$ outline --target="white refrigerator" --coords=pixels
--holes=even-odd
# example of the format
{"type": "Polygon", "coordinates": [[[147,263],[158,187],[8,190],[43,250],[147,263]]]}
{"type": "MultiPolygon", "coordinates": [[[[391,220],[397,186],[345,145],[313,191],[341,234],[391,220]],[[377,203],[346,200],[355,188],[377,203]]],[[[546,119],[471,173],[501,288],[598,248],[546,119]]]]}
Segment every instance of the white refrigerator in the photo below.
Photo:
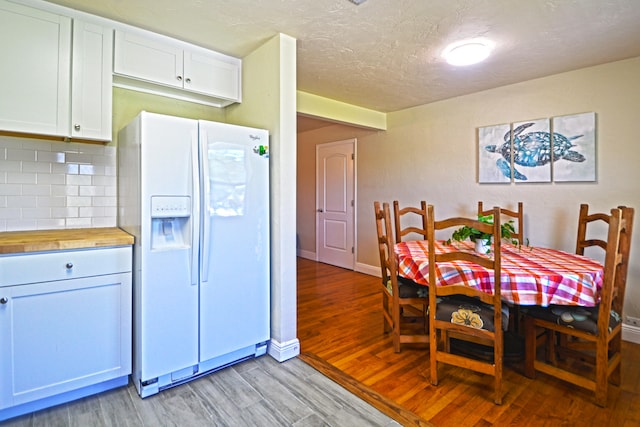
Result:
{"type": "Polygon", "coordinates": [[[135,236],[133,271],[133,380],[140,396],[145,397],[240,361],[265,354],[270,334],[269,166],[268,134],[265,130],[142,112],[118,133],[118,226],[135,236]]]}

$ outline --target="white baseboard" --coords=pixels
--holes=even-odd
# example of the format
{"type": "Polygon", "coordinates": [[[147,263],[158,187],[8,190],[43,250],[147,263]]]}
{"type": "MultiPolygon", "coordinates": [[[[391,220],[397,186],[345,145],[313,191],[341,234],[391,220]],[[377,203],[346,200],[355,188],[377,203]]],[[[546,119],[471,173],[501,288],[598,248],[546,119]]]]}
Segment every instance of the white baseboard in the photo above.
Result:
{"type": "MultiPolygon", "coordinates": [[[[381,277],[380,267],[356,262],[355,266],[354,271],[374,276],[381,277]]],[[[303,258],[308,259],[313,261],[317,261],[316,253],[314,252],[302,250],[297,250],[297,256],[303,258]]]]}
{"type": "Polygon", "coordinates": [[[640,345],[640,327],[635,326],[626,324],[622,324],[622,340],[632,342],[640,345]]]}
{"type": "Polygon", "coordinates": [[[381,270],[379,266],[373,266],[361,263],[356,263],[355,270],[357,272],[358,272],[378,277],[381,277],[381,270]]]}
{"type": "Polygon", "coordinates": [[[275,359],[279,362],[283,362],[294,357],[298,356],[300,353],[300,346],[299,341],[296,337],[296,339],[283,343],[278,342],[272,339],[270,340],[267,351],[269,355],[275,359]]]}
{"type": "Polygon", "coordinates": [[[314,261],[317,261],[316,253],[314,252],[302,250],[298,250],[297,256],[314,261]]]}

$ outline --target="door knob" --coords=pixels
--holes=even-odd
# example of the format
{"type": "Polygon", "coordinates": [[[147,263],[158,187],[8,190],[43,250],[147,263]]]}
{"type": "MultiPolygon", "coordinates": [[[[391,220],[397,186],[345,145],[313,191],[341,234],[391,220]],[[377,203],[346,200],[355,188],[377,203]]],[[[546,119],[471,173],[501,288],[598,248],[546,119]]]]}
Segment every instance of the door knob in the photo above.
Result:
{"type": "Polygon", "coordinates": [[[75,124],[74,126],[74,130],[79,131],[81,128],[80,124],[75,124]]]}
{"type": "Polygon", "coordinates": [[[323,211],[323,209],[319,208],[321,209],[317,209],[317,212],[322,213],[323,211]]]}
{"type": "Polygon", "coordinates": [[[7,304],[8,302],[8,298],[6,297],[1,297],[0,300],[0,304],[7,304]]]}

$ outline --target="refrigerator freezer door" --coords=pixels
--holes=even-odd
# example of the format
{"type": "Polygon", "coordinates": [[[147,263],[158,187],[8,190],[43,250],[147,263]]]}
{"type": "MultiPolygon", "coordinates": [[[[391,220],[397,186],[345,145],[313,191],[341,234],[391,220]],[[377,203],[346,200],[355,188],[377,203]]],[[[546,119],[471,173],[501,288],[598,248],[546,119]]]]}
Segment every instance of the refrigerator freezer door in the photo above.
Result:
{"type": "Polygon", "coordinates": [[[253,149],[262,146],[268,146],[268,131],[215,123],[200,122],[201,158],[203,177],[203,193],[207,190],[202,205],[203,228],[202,237],[208,237],[202,243],[203,264],[200,291],[200,360],[204,361],[268,340],[269,336],[270,280],[269,247],[269,159],[264,150],[253,149]]]}
{"type": "Polygon", "coordinates": [[[142,113],[141,138],[140,215],[141,219],[140,238],[136,240],[136,249],[141,251],[141,280],[137,283],[134,295],[136,311],[135,352],[134,363],[141,368],[140,378],[143,382],[198,364],[198,285],[192,280],[193,254],[198,252],[198,220],[197,207],[192,204],[197,198],[193,167],[193,149],[197,150],[197,121],[181,118],[142,113]]]}

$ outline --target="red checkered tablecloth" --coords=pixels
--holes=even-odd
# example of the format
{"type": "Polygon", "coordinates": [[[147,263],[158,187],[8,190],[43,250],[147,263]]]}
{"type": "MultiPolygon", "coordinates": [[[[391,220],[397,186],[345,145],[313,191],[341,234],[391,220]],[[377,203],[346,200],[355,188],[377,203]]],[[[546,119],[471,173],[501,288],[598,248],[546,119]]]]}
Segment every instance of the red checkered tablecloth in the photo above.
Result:
{"type": "MultiPolygon", "coordinates": [[[[595,306],[599,301],[599,293],[603,279],[603,265],[587,257],[552,249],[535,247],[519,247],[509,244],[503,243],[501,253],[501,295],[504,300],[519,305],[537,305],[546,306],[552,304],[582,306],[595,306]]],[[[465,284],[492,294],[494,288],[493,271],[472,263],[462,261],[458,262],[438,263],[439,285],[465,284]]],[[[400,275],[421,284],[428,285],[429,268],[428,263],[428,241],[407,241],[396,244],[394,248],[398,261],[400,275]]],[[[445,245],[443,241],[438,241],[435,248],[440,252],[449,252],[457,248],[463,247],[468,251],[473,251],[473,243],[468,241],[453,243],[457,246],[445,245]]]]}

